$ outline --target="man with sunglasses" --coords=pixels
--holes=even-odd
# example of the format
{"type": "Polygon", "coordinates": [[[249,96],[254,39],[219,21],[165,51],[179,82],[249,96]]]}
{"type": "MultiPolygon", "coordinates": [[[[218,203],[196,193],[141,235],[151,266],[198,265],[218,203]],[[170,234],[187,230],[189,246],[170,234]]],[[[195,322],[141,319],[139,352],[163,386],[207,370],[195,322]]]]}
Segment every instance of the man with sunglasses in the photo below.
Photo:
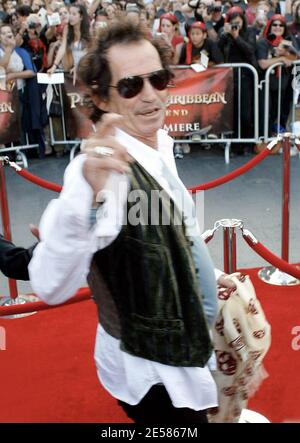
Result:
{"type": "Polygon", "coordinates": [[[168,92],[167,88],[172,76],[168,68],[168,49],[149,39],[148,34],[139,27],[127,22],[113,25],[100,34],[94,48],[80,61],[79,74],[87,88],[94,121],[98,121],[95,132],[85,143],[85,154],[76,157],[66,170],[63,190],[58,199],[51,202],[41,220],[40,229],[41,242],[37,245],[29,270],[33,289],[48,304],[59,304],[70,298],[87,277],[99,314],[95,353],[95,360],[100,381],[134,422],[142,424],[193,424],[207,422],[206,409],[217,406],[217,390],[208,367],[212,349],[209,331],[216,314],[216,283],[213,265],[205,245],[201,238],[193,201],[178,176],[173,156],[173,141],[162,128],[168,92]]]}

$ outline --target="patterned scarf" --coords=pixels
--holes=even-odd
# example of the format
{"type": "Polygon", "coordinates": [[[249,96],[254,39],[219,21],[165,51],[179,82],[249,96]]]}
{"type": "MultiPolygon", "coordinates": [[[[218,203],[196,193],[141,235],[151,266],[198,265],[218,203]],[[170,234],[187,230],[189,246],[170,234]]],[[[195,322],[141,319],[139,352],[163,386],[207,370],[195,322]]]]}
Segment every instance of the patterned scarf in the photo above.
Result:
{"type": "Polygon", "coordinates": [[[253,395],[267,374],[262,365],[262,361],[270,346],[271,340],[271,328],[266,319],[259,301],[256,296],[254,288],[248,276],[233,274],[228,277],[235,282],[236,289],[220,289],[218,294],[219,312],[213,330],[213,340],[217,363],[217,371],[211,371],[218,387],[219,405],[218,412],[209,416],[210,421],[216,423],[238,423],[242,409],[246,408],[249,395],[253,395]]]}

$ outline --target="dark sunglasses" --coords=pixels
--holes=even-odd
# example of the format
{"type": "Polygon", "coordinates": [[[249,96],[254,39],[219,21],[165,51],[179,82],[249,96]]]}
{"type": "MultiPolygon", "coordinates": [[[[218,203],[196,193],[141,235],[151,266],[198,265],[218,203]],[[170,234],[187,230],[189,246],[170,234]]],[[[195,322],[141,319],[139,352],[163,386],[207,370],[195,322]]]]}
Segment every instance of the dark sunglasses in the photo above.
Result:
{"type": "Polygon", "coordinates": [[[277,27],[282,27],[283,29],[284,25],[282,24],[276,23],[272,23],[272,26],[277,27]]]}
{"type": "Polygon", "coordinates": [[[138,76],[132,76],[124,78],[118,81],[117,86],[111,85],[109,87],[116,88],[120,96],[127,99],[132,98],[139,94],[142,90],[144,85],[144,79],[147,78],[152,86],[154,88],[160,91],[166,89],[169,83],[174,76],[169,70],[165,69],[161,69],[152,73],[138,76]]]}

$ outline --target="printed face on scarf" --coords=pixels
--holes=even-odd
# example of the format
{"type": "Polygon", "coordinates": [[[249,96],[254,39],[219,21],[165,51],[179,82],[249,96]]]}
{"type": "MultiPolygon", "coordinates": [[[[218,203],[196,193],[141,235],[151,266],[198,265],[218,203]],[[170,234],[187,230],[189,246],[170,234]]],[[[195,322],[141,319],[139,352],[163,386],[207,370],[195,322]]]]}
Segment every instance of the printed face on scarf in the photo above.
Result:
{"type": "Polygon", "coordinates": [[[126,132],[140,140],[144,140],[156,138],[156,131],[161,128],[164,120],[164,111],[168,93],[166,89],[162,90],[158,90],[153,87],[150,82],[145,76],[159,70],[163,69],[159,54],[154,46],[147,39],[140,42],[128,44],[114,44],[108,51],[108,59],[112,76],[110,85],[115,86],[109,88],[109,98],[105,100],[100,99],[98,104],[99,108],[107,112],[112,112],[120,114],[125,118],[122,127],[126,132]],[[144,81],[142,90],[138,94],[131,98],[123,98],[115,87],[120,80],[133,76],[143,76],[144,81]]]}
{"type": "Polygon", "coordinates": [[[271,25],[271,33],[276,35],[277,36],[281,36],[283,35],[285,30],[284,25],[284,24],[279,21],[275,20],[271,25]]]}
{"type": "Polygon", "coordinates": [[[198,28],[192,28],[190,31],[189,35],[192,43],[195,47],[201,47],[203,44],[207,36],[206,32],[203,32],[202,29],[198,28]]]}

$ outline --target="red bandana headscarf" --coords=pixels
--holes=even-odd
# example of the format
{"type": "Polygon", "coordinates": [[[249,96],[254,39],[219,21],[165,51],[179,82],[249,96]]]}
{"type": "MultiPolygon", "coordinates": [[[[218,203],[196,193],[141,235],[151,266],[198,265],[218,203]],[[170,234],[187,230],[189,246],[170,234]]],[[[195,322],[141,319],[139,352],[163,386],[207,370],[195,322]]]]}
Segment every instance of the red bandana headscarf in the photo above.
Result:
{"type": "Polygon", "coordinates": [[[38,53],[41,49],[42,53],[42,60],[43,68],[46,68],[48,64],[47,61],[47,54],[46,47],[42,41],[38,38],[36,39],[29,39],[28,42],[29,47],[30,45],[31,51],[34,53],[38,53]]]}
{"type": "Polygon", "coordinates": [[[285,31],[284,34],[281,36],[276,36],[276,38],[275,39],[271,39],[269,38],[271,33],[270,32],[272,24],[275,20],[278,21],[280,21],[285,27],[286,30],[286,23],[285,19],[282,15],[278,14],[275,14],[269,19],[264,30],[263,35],[265,38],[272,46],[277,47],[284,38],[285,31]]]}

